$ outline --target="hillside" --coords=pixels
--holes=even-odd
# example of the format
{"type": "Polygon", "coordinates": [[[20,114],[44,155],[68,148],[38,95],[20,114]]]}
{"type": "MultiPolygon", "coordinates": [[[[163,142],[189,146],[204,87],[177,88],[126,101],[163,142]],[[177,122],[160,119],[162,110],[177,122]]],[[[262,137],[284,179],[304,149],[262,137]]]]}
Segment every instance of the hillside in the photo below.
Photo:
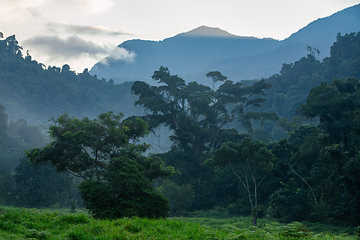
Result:
{"type": "Polygon", "coordinates": [[[5,111],[11,120],[25,119],[31,124],[46,124],[50,118],[66,113],[72,116],[79,117],[96,117],[101,113],[109,111],[124,112],[128,115],[138,114],[132,105],[127,104],[134,101],[130,91],[131,83],[116,84],[112,81],[106,81],[90,75],[86,68],[83,73],[77,74],[71,70],[69,65],[65,64],[62,68],[49,66],[47,69],[43,64],[32,59],[30,55],[24,57],[16,39],[15,35],[7,37],[5,40],[0,40],[0,105],[5,106],[5,111]]]}
{"type": "Polygon", "coordinates": [[[258,79],[270,76],[280,71],[283,63],[293,62],[308,54],[306,47],[310,46],[320,50],[319,60],[329,56],[331,46],[336,40],[336,35],[360,31],[360,5],[356,5],[325,18],[316,20],[284,40],[280,41],[272,39],[259,39],[252,37],[242,37],[231,34],[218,28],[202,26],[188,32],[179,34],[173,37],[160,41],[131,40],[120,44],[117,48],[128,51],[133,57],[130,62],[128,58],[117,60],[110,56],[106,58],[106,64],[102,60],[94,65],[90,73],[108,79],[114,79],[116,83],[131,80],[149,81],[153,72],[161,66],[166,66],[174,73],[179,74],[188,81],[196,81],[203,84],[209,84],[205,76],[208,71],[218,70],[234,81],[249,79],[258,79]]]}

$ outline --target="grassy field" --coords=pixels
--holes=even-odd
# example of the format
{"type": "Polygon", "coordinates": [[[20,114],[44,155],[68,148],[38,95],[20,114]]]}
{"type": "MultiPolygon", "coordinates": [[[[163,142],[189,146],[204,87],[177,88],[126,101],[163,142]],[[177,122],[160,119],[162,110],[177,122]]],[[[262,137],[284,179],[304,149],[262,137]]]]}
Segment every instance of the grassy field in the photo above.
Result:
{"type": "Polygon", "coordinates": [[[174,218],[153,220],[151,219],[133,218],[112,220],[98,220],[94,219],[85,213],[72,213],[68,210],[57,211],[49,210],[28,209],[0,207],[0,239],[66,239],[75,240],[106,239],[162,239],[166,240],[171,239],[267,239],[357,239],[352,228],[336,228],[331,226],[318,224],[307,225],[295,222],[290,224],[281,224],[274,221],[264,219],[260,219],[258,228],[250,225],[250,218],[220,218],[199,216],[186,218],[174,218]]]}

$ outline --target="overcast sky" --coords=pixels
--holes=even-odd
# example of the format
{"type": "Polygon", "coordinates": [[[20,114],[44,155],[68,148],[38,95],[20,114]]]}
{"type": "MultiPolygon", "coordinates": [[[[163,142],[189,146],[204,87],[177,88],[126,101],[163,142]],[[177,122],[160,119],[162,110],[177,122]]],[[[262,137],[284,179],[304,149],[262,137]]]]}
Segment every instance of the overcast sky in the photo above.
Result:
{"type": "Polygon", "coordinates": [[[118,58],[129,57],[126,51],[111,51],[119,44],[128,39],[160,40],[191,30],[202,25],[217,27],[236,35],[242,36],[269,37],[281,40],[286,38],[316,19],[325,17],[351,6],[358,4],[360,0],[221,0],[185,0],[179,1],[165,0],[27,0],[0,0],[0,30],[5,37],[15,34],[19,44],[29,51],[32,58],[46,65],[56,66],[60,67],[68,63],[73,71],[81,72],[86,68],[90,68],[98,61],[110,54],[118,54],[118,58]]]}

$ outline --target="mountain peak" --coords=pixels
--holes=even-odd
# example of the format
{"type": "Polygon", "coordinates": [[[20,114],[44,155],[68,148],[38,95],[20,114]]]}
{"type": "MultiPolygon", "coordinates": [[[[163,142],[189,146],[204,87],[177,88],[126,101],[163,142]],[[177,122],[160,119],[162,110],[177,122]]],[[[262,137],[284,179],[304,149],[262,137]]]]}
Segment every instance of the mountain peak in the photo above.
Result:
{"type": "Polygon", "coordinates": [[[210,27],[203,25],[188,32],[182,33],[177,35],[177,37],[203,37],[222,38],[237,38],[240,37],[232,34],[219,28],[210,27]]]}

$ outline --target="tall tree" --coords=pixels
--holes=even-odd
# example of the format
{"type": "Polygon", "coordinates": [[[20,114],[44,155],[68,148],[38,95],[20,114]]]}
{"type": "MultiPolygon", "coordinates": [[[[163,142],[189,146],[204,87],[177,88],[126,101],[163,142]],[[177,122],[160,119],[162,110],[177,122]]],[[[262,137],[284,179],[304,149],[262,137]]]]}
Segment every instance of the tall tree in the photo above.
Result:
{"type": "Polygon", "coordinates": [[[156,127],[162,124],[174,132],[171,139],[174,143],[174,145],[185,151],[190,150],[194,156],[198,157],[201,164],[208,156],[209,152],[219,146],[225,133],[225,125],[231,121],[237,120],[241,122],[248,132],[252,132],[252,127],[251,120],[254,119],[264,121],[269,119],[274,120],[278,118],[276,114],[255,112],[251,110],[251,107],[258,107],[266,100],[259,96],[264,95],[264,89],[268,89],[272,86],[262,80],[255,83],[251,86],[243,88],[241,83],[235,83],[229,80],[218,72],[211,72],[207,75],[225,82],[215,91],[206,86],[193,82],[186,84],[184,80],[176,75],[171,75],[169,69],[162,67],[151,77],[161,85],[159,86],[151,86],[143,82],[137,81],[132,87],[132,92],[140,97],[134,104],[144,107],[148,112],[145,118],[150,124],[151,127],[156,127]]]}
{"type": "Polygon", "coordinates": [[[275,160],[275,156],[266,147],[264,143],[251,138],[247,138],[239,142],[229,142],[221,145],[221,147],[213,152],[213,155],[209,163],[218,166],[228,166],[247,192],[251,211],[253,218],[252,222],[255,226],[257,225],[258,211],[258,190],[266,177],[271,171],[273,167],[273,163],[275,160]]]}
{"type": "Polygon", "coordinates": [[[181,173],[175,182],[180,185],[192,183],[196,195],[194,203],[200,208],[207,206],[208,199],[207,192],[214,173],[210,166],[204,164],[211,151],[218,148],[222,142],[235,141],[243,138],[236,130],[227,128],[230,121],[240,121],[246,128],[245,132],[252,132],[252,119],[263,121],[270,118],[277,119],[276,114],[261,113],[252,111],[264,101],[262,97],[264,90],[271,86],[264,81],[260,81],[248,87],[243,87],[241,83],[234,83],[218,72],[208,75],[216,78],[220,78],[225,81],[216,91],[206,86],[201,85],[195,82],[186,83],[183,79],[176,75],[171,75],[169,70],[163,66],[151,76],[158,84],[154,86],[138,81],[133,84],[132,92],[140,97],[135,103],[143,107],[147,113],[143,118],[149,122],[150,127],[166,126],[171,132],[172,150],[163,155],[164,161],[178,169],[181,173]]]}
{"type": "Polygon", "coordinates": [[[216,82],[220,82],[218,81],[225,82],[227,79],[227,77],[223,75],[218,71],[211,71],[206,74],[206,77],[211,77],[213,80],[213,90],[215,87],[216,82]]]}

